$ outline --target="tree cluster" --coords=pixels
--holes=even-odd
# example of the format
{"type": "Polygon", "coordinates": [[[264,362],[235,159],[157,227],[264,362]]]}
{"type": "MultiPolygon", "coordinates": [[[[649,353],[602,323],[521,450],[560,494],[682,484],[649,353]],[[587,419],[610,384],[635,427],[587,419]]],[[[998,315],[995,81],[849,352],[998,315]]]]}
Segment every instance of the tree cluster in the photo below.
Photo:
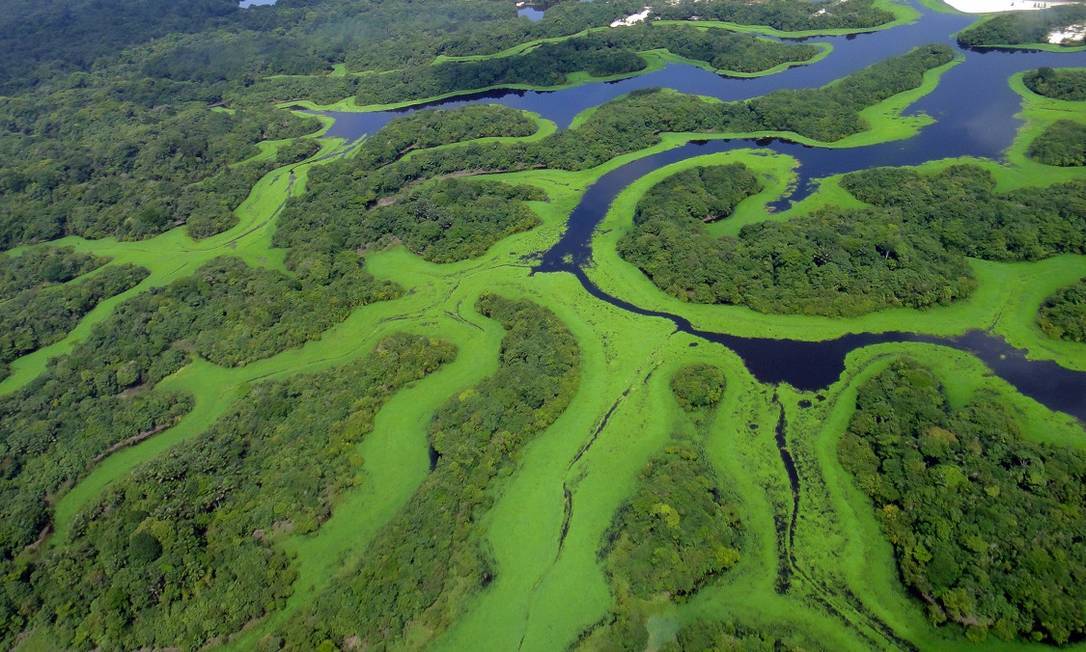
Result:
{"type": "Polygon", "coordinates": [[[37,247],[18,255],[0,255],[0,302],[9,300],[23,291],[68,282],[101,266],[108,262],[108,258],[77,251],[70,247],[37,247]]]}
{"type": "Polygon", "coordinates": [[[902,358],[859,388],[855,413],[839,444],[839,459],[872,502],[877,517],[895,552],[902,581],[925,604],[932,623],[962,628],[972,640],[982,640],[992,633],[1000,638],[1065,643],[1086,633],[1086,550],[1081,540],[1086,527],[1086,461],[1079,450],[1034,442],[1024,435],[1020,417],[994,394],[981,390],[964,408],[951,408],[939,379],[914,361],[902,358]]]}
{"type": "Polygon", "coordinates": [[[679,630],[674,640],[665,644],[660,648],[662,652],[700,652],[704,651],[725,652],[819,652],[826,649],[823,645],[800,633],[783,626],[775,626],[771,632],[751,628],[738,623],[703,620],[697,620],[679,630]]]}
{"type": "MultiPolygon", "coordinates": [[[[274,165],[292,161],[271,161],[228,166],[256,155],[258,141],[298,137],[315,129],[315,122],[270,109],[210,111],[201,103],[145,107],[93,90],[79,89],[42,99],[28,96],[0,99],[0,121],[7,124],[9,132],[0,142],[0,249],[74,234],[89,238],[142,239],[189,222],[194,236],[205,236],[228,227],[236,220],[231,211],[245,199],[255,182],[274,165]]],[[[288,150],[294,156],[305,152],[288,150]]]]}
{"type": "Polygon", "coordinates": [[[1086,124],[1070,120],[1059,120],[1049,125],[1037,138],[1030,143],[1027,153],[1029,157],[1045,165],[1067,167],[1082,166],[1086,165],[1086,124]]]}
{"type": "MultiPolygon", "coordinates": [[[[135,286],[150,273],[144,268],[127,264],[108,267],[88,279],[75,283],[23,290],[10,299],[2,302],[3,312],[0,316],[0,363],[7,363],[62,339],[81,319],[104,299],[114,296],[135,286]]],[[[0,379],[7,375],[0,370],[0,379]]]]}
{"type": "Polygon", "coordinates": [[[1086,278],[1075,284],[1060,290],[1045,299],[1038,311],[1038,324],[1045,334],[1053,338],[1086,343],[1086,278]]]}
{"type": "Polygon", "coordinates": [[[172,424],[191,407],[191,398],[152,389],[159,381],[186,365],[196,354],[223,366],[240,366],[316,338],[363,304],[399,296],[399,288],[366,275],[354,254],[343,254],[333,267],[316,265],[300,280],[276,271],[250,268],[236,258],[218,258],[168,286],[152,289],[119,305],[110,317],[94,327],[90,335],[69,354],[51,360],[45,372],[19,391],[0,398],[0,451],[3,461],[0,489],[0,560],[11,559],[49,524],[51,498],[82,477],[97,458],[127,440],[148,436],[172,424]]]}
{"type": "Polygon", "coordinates": [[[1041,68],[1025,73],[1023,77],[1023,82],[1029,89],[1038,94],[1055,99],[1070,101],[1086,101],[1086,69],[1041,67],[1041,68]]]}
{"type": "Polygon", "coordinates": [[[861,200],[900,215],[907,229],[926,232],[936,239],[950,252],[988,260],[1009,261],[1037,260],[1060,254],[1086,252],[1086,182],[1076,181],[1043,187],[1026,187],[1006,193],[996,193],[994,176],[987,170],[977,165],[952,165],[937,173],[923,174],[910,168],[878,168],[851,173],[842,177],[842,186],[861,200]]]}

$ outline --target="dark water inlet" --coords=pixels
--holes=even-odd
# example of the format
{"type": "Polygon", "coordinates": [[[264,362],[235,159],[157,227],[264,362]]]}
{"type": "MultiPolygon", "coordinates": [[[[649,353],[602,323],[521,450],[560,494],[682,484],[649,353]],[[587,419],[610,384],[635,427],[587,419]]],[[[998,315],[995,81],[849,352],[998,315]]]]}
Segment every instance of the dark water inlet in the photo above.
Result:
{"type": "MultiPolygon", "coordinates": [[[[910,107],[909,114],[926,113],[937,121],[909,140],[847,149],[813,148],[782,140],[718,140],[695,142],[633,161],[602,176],[585,194],[570,216],[565,234],[536,264],[535,272],[572,272],[591,295],[629,312],[668,319],[681,331],[726,346],[740,355],[755,378],[768,383],[786,382],[801,390],[815,390],[832,384],[843,373],[845,356],[855,348],[889,342],[924,342],[955,347],[977,356],[995,373],[1040,403],[1086,421],[1086,375],[1046,361],[1031,361],[1000,338],[978,331],[951,338],[903,332],[851,334],[820,342],[741,337],[696,329],[681,316],[643,309],[604,292],[588,279],[582,268],[592,260],[591,236],[618,193],[648,172],[693,156],[753,147],[791,156],[799,162],[797,185],[791,196],[774,204],[779,209],[810,194],[813,179],[871,167],[916,165],[932,160],[964,156],[999,159],[1015,137],[1021,122],[1014,117],[1020,108],[1020,98],[1006,83],[1012,74],[1042,66],[1086,66],[1086,53],[1016,52],[959,50],[965,60],[944,74],[938,87],[910,107]]],[[[498,90],[415,106],[403,110],[365,113],[328,113],[337,120],[327,134],[353,140],[373,132],[398,115],[430,107],[452,108],[477,103],[495,103],[536,112],[565,128],[579,112],[640,88],[663,87],[729,100],[746,99],[779,89],[820,86],[882,59],[902,53],[920,44],[953,41],[952,34],[973,22],[973,17],[935,13],[918,6],[923,16],[916,23],[882,32],[814,40],[831,42],[835,50],[818,64],[794,68],[772,76],[748,79],[722,77],[693,66],[674,64],[652,73],[615,82],[590,84],[552,92],[498,90]]]]}

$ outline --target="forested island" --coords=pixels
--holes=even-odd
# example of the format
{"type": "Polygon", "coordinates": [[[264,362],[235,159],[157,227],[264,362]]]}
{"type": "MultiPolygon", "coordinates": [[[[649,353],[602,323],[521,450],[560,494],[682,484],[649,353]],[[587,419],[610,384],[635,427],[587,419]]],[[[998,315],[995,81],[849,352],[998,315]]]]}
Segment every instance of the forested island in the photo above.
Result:
{"type": "Polygon", "coordinates": [[[1086,511],[1086,60],[1074,43],[1050,38],[1086,21],[1082,4],[972,18],[901,0],[637,0],[549,0],[526,7],[511,0],[289,0],[243,8],[233,0],[14,1],[0,28],[0,370],[0,646],[20,652],[64,650],[409,650],[488,649],[608,651],[1073,650],[1086,639],[1086,511]]]}

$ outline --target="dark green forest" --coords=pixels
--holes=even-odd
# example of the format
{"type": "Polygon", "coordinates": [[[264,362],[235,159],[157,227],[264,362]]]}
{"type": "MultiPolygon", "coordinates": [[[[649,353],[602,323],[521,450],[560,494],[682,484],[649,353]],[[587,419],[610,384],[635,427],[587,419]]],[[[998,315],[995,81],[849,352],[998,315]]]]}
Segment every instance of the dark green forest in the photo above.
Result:
{"type": "MultiPolygon", "coordinates": [[[[210,112],[202,101],[172,105],[143,104],[113,97],[107,92],[79,88],[62,94],[61,107],[24,96],[0,99],[0,122],[7,126],[7,134],[0,141],[0,249],[70,235],[97,238],[143,239],[187,223],[193,237],[204,237],[223,230],[237,222],[232,210],[243,201],[257,180],[273,168],[293,161],[280,159],[228,167],[258,154],[257,141],[297,137],[320,127],[314,120],[304,120],[284,111],[265,108],[210,112]]],[[[313,151],[289,148],[289,156],[305,158],[313,151]]]]}
{"type": "Polygon", "coordinates": [[[1054,5],[1044,11],[1026,11],[997,14],[960,32],[957,37],[959,44],[968,47],[988,47],[1011,46],[1047,43],[1047,34],[1053,30],[1081,22],[1086,18],[1086,6],[1079,4],[1054,5]]]}
{"type": "Polygon", "coordinates": [[[1072,69],[1043,67],[1024,74],[1023,81],[1028,88],[1038,94],[1055,99],[1071,101],[1086,101],[1086,69],[1072,69]]]}
{"type": "Polygon", "coordinates": [[[153,386],[198,355],[223,366],[240,366],[314,339],[363,304],[398,297],[398,287],[369,278],[356,262],[340,264],[334,279],[300,280],[275,271],[250,268],[236,258],[220,258],[165,288],[155,288],[123,303],[68,355],[52,359],[46,371],[23,389],[0,398],[0,439],[3,443],[4,461],[0,492],[5,497],[0,509],[0,558],[10,560],[49,524],[50,498],[84,475],[97,458],[127,441],[143,439],[175,423],[192,406],[189,397],[159,392],[153,386]]]}
{"type": "Polygon", "coordinates": [[[906,227],[922,230],[932,235],[949,251],[987,260],[1008,261],[1037,260],[1058,254],[1086,252],[1086,183],[1077,181],[1036,188],[1025,188],[1005,193],[996,193],[993,175],[982,167],[963,164],[951,166],[936,174],[922,174],[909,168],[878,168],[847,174],[842,178],[842,186],[861,200],[899,215],[906,227]]]}
{"type": "Polygon", "coordinates": [[[862,314],[876,309],[898,306],[921,307],[947,303],[970,293],[975,285],[965,261],[948,253],[934,238],[919,229],[909,229],[887,211],[834,209],[784,222],[764,222],[745,226],[736,237],[713,238],[705,230],[702,223],[729,215],[737,202],[761,189],[756,177],[744,166],[737,164],[720,168],[713,174],[701,173],[696,169],[671,176],[648,192],[638,204],[633,227],[619,242],[618,254],[644,271],[659,288],[684,301],[746,305],[758,311],[838,316],[862,314]]]}
{"type": "MultiPolygon", "coordinates": [[[[88,279],[59,286],[25,289],[2,303],[4,313],[0,315],[0,364],[6,364],[21,356],[58,341],[78,324],[80,320],[102,300],[134,287],[148,275],[148,270],[134,265],[109,266],[88,279]]],[[[0,379],[7,375],[0,371],[0,379]]]]}
{"type": "Polygon", "coordinates": [[[96,269],[108,262],[107,258],[77,251],[69,247],[42,247],[26,251],[19,255],[0,255],[0,301],[7,301],[23,291],[33,289],[42,289],[49,286],[67,282],[96,269]]]}
{"type": "Polygon", "coordinates": [[[680,629],[676,636],[676,640],[662,647],[661,652],[696,652],[709,650],[725,652],[818,652],[827,648],[800,633],[794,632],[783,626],[776,626],[772,632],[758,630],[734,623],[699,620],[680,629]]]}
{"type": "Polygon", "coordinates": [[[70,540],[59,542],[40,559],[20,569],[21,582],[8,585],[4,605],[7,636],[19,630],[14,624],[51,622],[63,644],[121,649],[183,647],[196,650],[213,639],[236,633],[249,621],[282,606],[295,575],[291,558],[277,545],[288,537],[314,532],[330,515],[339,493],[363,481],[355,445],[371,431],[375,414],[390,396],[454,358],[455,348],[440,341],[402,334],[383,339],[371,353],[346,366],[311,375],[255,385],[234,404],[234,408],[198,439],[143,467],[114,486],[74,523],[70,540]]]}
{"type": "Polygon", "coordinates": [[[1048,165],[1066,167],[1081,166],[1086,165],[1086,124],[1068,120],[1058,120],[1050,125],[1035,139],[1029,144],[1028,155],[1039,162],[1048,165]]]}
{"type": "Polygon", "coordinates": [[[1059,644],[1081,638],[1086,631],[1086,583],[1086,549],[1080,542],[1086,527],[1086,461],[1078,450],[1035,443],[1024,434],[1020,418],[998,397],[982,391],[959,409],[950,406],[940,380],[919,364],[902,358],[860,388],[853,418],[839,445],[839,459],[872,502],[878,519],[894,548],[902,581],[923,604],[933,624],[962,628],[971,640],[981,640],[990,635],[1005,639],[1020,637],[1059,644]]]}
{"type": "Polygon", "coordinates": [[[1086,278],[1076,284],[1060,290],[1044,300],[1039,309],[1038,324],[1049,337],[1077,342],[1086,342],[1086,278]]]}
{"type": "MultiPolygon", "coordinates": [[[[851,405],[852,375],[888,361],[884,350],[850,349],[838,382],[813,391],[772,385],[739,347],[698,335],[690,308],[673,301],[677,331],[654,311],[602,303],[607,275],[551,273],[543,248],[560,237],[561,221],[606,173],[686,141],[766,133],[823,148],[897,137],[913,117],[865,119],[865,109],[919,88],[960,56],[942,31],[911,51],[889,30],[890,58],[841,62],[850,75],[807,89],[798,69],[756,81],[728,80],[722,97],[757,97],[723,101],[659,87],[634,91],[593,107],[565,127],[480,97],[454,108],[411,107],[356,141],[329,139],[312,103],[401,103],[499,85],[547,86],[642,72],[673,54],[723,74],[753,75],[802,64],[820,80],[828,41],[754,35],[765,30],[867,30],[931,17],[876,0],[675,0],[651,6],[646,23],[611,29],[611,22],[647,8],[643,0],[544,0],[540,21],[519,17],[514,0],[289,0],[242,10],[235,0],[9,0],[0,14],[0,408],[0,648],[15,650],[375,650],[432,648],[812,651],[988,640],[1060,645],[1086,640],[1086,464],[1080,450],[1036,442],[1034,428],[1047,423],[1062,436],[1073,420],[983,389],[960,404],[960,391],[986,372],[968,352],[916,345],[926,363],[947,352],[946,368],[900,359],[861,387],[837,453],[839,487],[871,502],[878,527],[858,528],[830,502],[824,458],[812,465],[813,427],[851,405]],[[899,579],[856,588],[832,545],[866,551],[889,542],[899,579]],[[904,585],[917,614],[884,613],[904,585]],[[784,547],[789,504],[804,521],[784,547]]],[[[776,183],[738,163],[693,167],[664,178],[641,197],[617,251],[664,292],[685,302],[746,306],[760,313],[737,325],[703,308],[708,326],[734,338],[799,337],[836,337],[852,324],[771,315],[856,316],[888,308],[950,305],[977,290],[970,259],[1024,263],[1086,251],[1086,184],[1075,170],[1033,167],[1061,182],[1004,192],[1002,167],[962,164],[868,169],[833,179],[812,213],[748,215],[776,183]],[[719,234],[742,203],[743,228],[719,234]],[[862,205],[833,206],[839,185],[862,205]]],[[[1060,357],[1086,339],[1086,279],[1021,311],[1031,355],[1060,357]]],[[[1052,27],[1086,20],[1082,7],[984,17],[957,37],[966,46],[1035,43],[1052,27]]],[[[1086,166],[1082,121],[1045,119],[1026,155],[1048,166],[1086,166]]],[[[1026,87],[1050,99],[1086,101],[1086,73],[1080,68],[1039,68],[1023,75],[1026,87]]],[[[538,95],[499,101],[534,108],[538,95]]],[[[1006,300],[1011,286],[975,294],[1006,300]]],[[[886,327],[913,326],[891,312],[886,327]]]]}

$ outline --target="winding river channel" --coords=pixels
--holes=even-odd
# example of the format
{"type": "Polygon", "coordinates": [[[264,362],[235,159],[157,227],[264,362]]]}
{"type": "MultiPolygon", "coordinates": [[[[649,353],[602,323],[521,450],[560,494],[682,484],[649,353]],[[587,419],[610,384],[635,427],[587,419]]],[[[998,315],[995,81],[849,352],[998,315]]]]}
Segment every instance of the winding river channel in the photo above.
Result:
{"type": "MultiPolygon", "coordinates": [[[[813,179],[875,166],[902,166],[951,157],[972,156],[1000,159],[1019,129],[1020,98],[1006,83],[1012,74],[1041,66],[1086,66],[1086,53],[1013,52],[960,50],[965,60],[944,74],[938,88],[911,106],[908,113],[926,113],[937,120],[911,139],[863,147],[838,149],[809,147],[781,140],[720,140],[697,142],[635,160],[604,175],[588,189],[570,216],[568,226],[560,240],[537,261],[536,272],[567,272],[575,275],[590,294],[624,310],[671,320],[679,330],[725,345],[741,356],[752,373],[762,382],[786,382],[799,389],[815,390],[832,384],[843,371],[845,355],[856,348],[884,342],[925,342],[952,346],[977,356],[994,372],[1037,401],[1086,421],[1086,373],[1069,370],[1049,361],[1034,361],[992,334],[975,330],[956,337],[939,337],[907,332],[859,333],[819,342],[743,337],[699,330],[677,315],[646,310],[604,292],[590,281],[582,268],[592,260],[591,236],[617,194],[638,178],[658,168],[691,157],[741,148],[760,147],[793,157],[799,162],[797,184],[791,195],[777,203],[782,207],[811,193],[813,179]]],[[[328,112],[336,121],[327,135],[354,140],[377,130],[394,117],[423,108],[461,106],[474,103],[496,103],[537,113],[565,128],[579,112],[640,88],[663,87],[729,100],[756,97],[780,88],[818,87],[882,59],[902,53],[920,44],[954,41],[952,35],[972,22],[972,17],[937,13],[917,6],[922,15],[916,23],[880,32],[843,37],[821,37],[810,40],[832,42],[833,52],[821,62],[754,79],[722,77],[692,65],[674,64],[644,75],[613,82],[596,83],[555,91],[489,91],[393,111],[357,113],[328,112]]]]}

